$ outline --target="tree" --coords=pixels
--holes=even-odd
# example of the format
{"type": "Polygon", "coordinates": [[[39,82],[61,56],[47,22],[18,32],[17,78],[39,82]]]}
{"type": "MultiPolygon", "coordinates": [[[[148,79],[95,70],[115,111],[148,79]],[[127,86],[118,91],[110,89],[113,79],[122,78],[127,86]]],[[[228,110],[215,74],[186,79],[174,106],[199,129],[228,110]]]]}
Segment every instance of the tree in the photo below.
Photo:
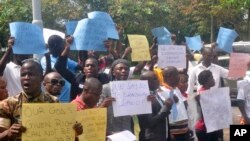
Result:
{"type": "Polygon", "coordinates": [[[112,16],[114,20],[116,23],[124,28],[125,34],[142,34],[147,35],[149,40],[153,39],[149,37],[152,37],[150,32],[152,28],[159,26],[166,26],[168,21],[166,16],[168,16],[170,11],[169,11],[167,3],[163,1],[157,0],[159,1],[151,0],[137,0],[139,1],[131,0],[115,0],[111,1],[111,0],[109,2],[109,12],[112,16]]]}
{"type": "MultiPolygon", "coordinates": [[[[73,19],[79,20],[87,17],[87,13],[95,10],[100,11],[105,11],[111,14],[115,23],[124,28],[125,34],[146,34],[150,42],[152,40],[151,29],[160,26],[164,26],[168,28],[170,32],[177,34],[178,41],[184,41],[184,36],[193,36],[197,34],[201,35],[203,40],[208,43],[216,36],[220,26],[231,27],[235,28],[240,33],[247,33],[249,40],[250,34],[250,19],[248,15],[250,15],[250,0],[179,0],[112,0],[42,0],[42,15],[44,27],[63,31],[65,30],[64,25],[65,21],[73,19]]],[[[30,0],[0,0],[0,41],[5,47],[5,42],[7,41],[9,30],[8,23],[15,21],[20,21],[31,22],[32,20],[31,4],[30,0]]]]}
{"type": "Polygon", "coordinates": [[[0,47],[2,46],[6,46],[7,40],[10,34],[9,27],[9,23],[13,22],[18,21],[30,22],[32,18],[31,11],[31,10],[26,4],[23,0],[0,0],[0,34],[0,47]]]}
{"type": "Polygon", "coordinates": [[[230,9],[230,12],[233,8],[233,10],[238,12],[240,16],[237,16],[241,18],[242,19],[236,18],[235,21],[236,29],[238,29],[241,33],[245,33],[247,36],[247,40],[249,40],[250,36],[250,5],[250,1],[248,0],[220,0],[221,4],[221,7],[230,9]]]}

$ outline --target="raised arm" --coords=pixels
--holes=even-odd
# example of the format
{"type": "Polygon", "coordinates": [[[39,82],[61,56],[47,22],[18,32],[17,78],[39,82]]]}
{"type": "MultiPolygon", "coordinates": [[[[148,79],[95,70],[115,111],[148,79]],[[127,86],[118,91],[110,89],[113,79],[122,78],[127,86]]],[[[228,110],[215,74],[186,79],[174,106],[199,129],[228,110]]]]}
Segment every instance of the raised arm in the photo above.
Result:
{"type": "Polygon", "coordinates": [[[66,40],[63,52],[61,54],[57,60],[55,64],[55,66],[54,66],[58,73],[60,73],[62,76],[64,78],[72,84],[73,83],[75,83],[76,79],[75,81],[75,76],[71,71],[67,69],[67,63],[68,55],[70,48],[70,44],[72,43],[73,39],[73,38],[69,36],[65,38],[67,39],[66,40]]]}
{"type": "Polygon", "coordinates": [[[104,44],[107,49],[109,54],[111,54],[115,59],[120,58],[120,56],[118,52],[116,52],[118,51],[114,49],[114,42],[111,40],[107,40],[103,42],[105,43],[104,44]]]}
{"type": "Polygon", "coordinates": [[[7,63],[11,53],[12,53],[12,47],[14,44],[14,37],[10,37],[8,40],[8,46],[7,50],[4,54],[0,61],[0,76],[2,76],[7,63]]]}
{"type": "Polygon", "coordinates": [[[141,74],[142,69],[143,69],[147,62],[148,61],[140,61],[142,62],[138,62],[138,63],[135,67],[133,74],[133,75],[137,75],[141,74]]]}
{"type": "Polygon", "coordinates": [[[45,71],[44,76],[49,73],[53,71],[51,66],[51,62],[50,53],[49,52],[45,54],[46,63],[46,67],[45,71]]]}
{"type": "Polygon", "coordinates": [[[127,47],[124,52],[121,58],[123,59],[127,59],[129,54],[131,54],[132,50],[132,48],[131,47],[127,47]]]}

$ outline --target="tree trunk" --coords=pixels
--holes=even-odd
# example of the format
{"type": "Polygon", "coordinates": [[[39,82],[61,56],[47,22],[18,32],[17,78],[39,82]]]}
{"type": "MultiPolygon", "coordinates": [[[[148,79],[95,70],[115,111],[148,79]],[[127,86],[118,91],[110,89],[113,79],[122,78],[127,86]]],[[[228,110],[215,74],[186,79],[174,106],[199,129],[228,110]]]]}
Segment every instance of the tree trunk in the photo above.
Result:
{"type": "Polygon", "coordinates": [[[210,19],[211,17],[210,31],[210,43],[213,43],[214,41],[214,18],[212,14],[211,16],[210,19]]]}
{"type": "MultiPolygon", "coordinates": [[[[210,43],[213,43],[214,41],[214,18],[212,14],[210,16],[211,23],[210,24],[210,43]]],[[[213,0],[212,1],[211,6],[213,6],[215,1],[213,0]]]]}

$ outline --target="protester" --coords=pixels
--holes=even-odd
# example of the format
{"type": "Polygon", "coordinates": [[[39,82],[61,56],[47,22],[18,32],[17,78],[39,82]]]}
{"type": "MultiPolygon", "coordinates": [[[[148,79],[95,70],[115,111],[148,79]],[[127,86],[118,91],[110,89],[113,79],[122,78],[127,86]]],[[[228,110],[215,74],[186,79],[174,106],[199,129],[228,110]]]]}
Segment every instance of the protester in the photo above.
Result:
{"type": "Polygon", "coordinates": [[[198,80],[201,85],[201,87],[198,91],[196,98],[198,105],[198,109],[200,117],[196,123],[195,125],[195,129],[196,135],[198,139],[198,141],[218,141],[220,137],[220,130],[209,133],[207,133],[206,128],[206,127],[203,116],[200,104],[200,95],[202,91],[208,90],[215,85],[215,81],[213,77],[212,72],[209,70],[205,70],[199,73],[198,80]]]}
{"type": "Polygon", "coordinates": [[[148,80],[149,88],[150,90],[150,94],[156,98],[156,100],[152,102],[152,114],[150,114],[138,115],[140,130],[139,137],[139,141],[169,141],[170,139],[169,124],[168,115],[170,114],[170,110],[173,103],[171,99],[169,97],[168,99],[164,101],[160,98],[159,93],[161,91],[157,77],[153,71],[145,71],[140,77],[141,80],[148,80]]]}
{"type": "Polygon", "coordinates": [[[250,106],[249,102],[250,104],[249,94],[250,94],[248,90],[249,84],[249,79],[245,79],[238,82],[238,90],[237,101],[239,109],[241,113],[240,124],[243,125],[250,125],[250,106]]]}
{"type": "MultiPolygon", "coordinates": [[[[107,120],[108,118],[107,125],[107,133],[109,134],[113,134],[113,133],[122,131],[126,130],[133,131],[132,122],[132,117],[130,116],[128,116],[114,117],[113,108],[111,103],[109,107],[108,105],[108,111],[107,120]]],[[[129,70],[130,65],[128,61],[123,59],[116,59],[112,64],[110,72],[110,79],[111,81],[115,81],[128,80],[129,70]]],[[[103,87],[102,94],[99,103],[101,103],[106,99],[104,98],[110,97],[111,99],[111,92],[110,83],[106,84],[104,84],[103,87]]]]}
{"type": "MultiPolygon", "coordinates": [[[[0,138],[1,140],[10,141],[17,141],[21,140],[21,136],[22,132],[25,132],[25,128],[21,124],[21,117],[20,117],[22,109],[22,104],[25,103],[53,103],[58,102],[57,98],[49,94],[43,92],[41,88],[41,84],[43,80],[43,72],[42,68],[40,64],[32,60],[28,60],[21,66],[21,70],[20,74],[21,78],[21,83],[23,90],[22,92],[16,95],[4,100],[0,102],[0,138]]],[[[82,127],[78,125],[76,126],[75,124],[74,128],[77,133],[77,135],[82,133],[82,127]]]]}
{"type": "MultiPolygon", "coordinates": [[[[64,49],[64,39],[57,35],[51,35],[48,40],[48,46],[50,55],[42,57],[40,62],[41,62],[42,67],[45,72],[48,68],[48,65],[50,65],[51,69],[54,70],[54,66],[58,58],[61,54],[64,49]],[[47,64],[48,62],[48,60],[50,60],[50,64],[47,64]]],[[[70,102],[70,88],[71,86],[69,82],[67,81],[65,81],[65,84],[61,91],[61,93],[59,96],[59,101],[62,102],[70,102]]],[[[68,69],[73,73],[75,73],[79,70],[77,69],[81,69],[81,67],[78,63],[73,60],[72,60],[69,58],[67,58],[67,62],[66,65],[67,69],[68,69]]]]}
{"type": "Polygon", "coordinates": [[[220,78],[227,78],[228,74],[228,70],[218,65],[212,63],[214,60],[214,53],[213,49],[208,47],[203,47],[201,51],[203,59],[201,63],[194,67],[191,71],[190,76],[189,74],[188,87],[187,92],[190,96],[191,95],[194,93],[194,88],[195,84],[198,84],[198,90],[201,86],[198,82],[198,75],[199,75],[201,71],[205,70],[209,70],[212,72],[214,80],[215,80],[215,86],[213,87],[217,88],[221,86],[220,83],[220,78]]]}
{"type": "Polygon", "coordinates": [[[66,38],[66,42],[65,47],[61,55],[58,59],[55,65],[55,68],[57,71],[59,73],[68,81],[71,83],[71,91],[70,96],[71,100],[75,99],[77,95],[81,93],[82,91],[83,85],[85,81],[86,77],[87,78],[93,77],[96,78],[103,84],[105,84],[109,82],[109,78],[107,74],[103,73],[99,73],[98,62],[95,58],[88,58],[85,62],[82,72],[75,74],[70,71],[66,68],[66,64],[70,47],[71,42],[72,44],[73,38],[69,36],[67,37],[66,38]]]}
{"type": "Polygon", "coordinates": [[[65,84],[65,80],[63,78],[59,73],[55,72],[51,72],[47,74],[44,78],[43,85],[45,89],[46,92],[54,96],[58,97],[61,93],[61,91],[65,84]]]}
{"type": "MultiPolygon", "coordinates": [[[[184,74],[179,74],[179,82],[177,86],[180,91],[182,95],[182,98],[186,101],[187,100],[188,96],[188,94],[186,92],[188,85],[188,75],[184,74]]],[[[184,102],[186,103],[188,102],[184,102]]]]}
{"type": "MultiPolygon", "coordinates": [[[[195,83],[198,87],[197,88],[198,90],[201,86],[197,80],[198,80],[198,75],[199,75],[201,71],[208,70],[210,70],[212,73],[215,83],[214,88],[218,88],[220,87],[224,84],[223,81],[220,80],[223,78],[227,78],[228,76],[228,70],[218,65],[213,63],[214,62],[216,62],[217,57],[215,57],[215,55],[214,48],[204,47],[201,49],[202,57],[203,57],[201,63],[200,63],[192,69],[189,76],[187,93],[191,96],[194,94],[194,89],[195,83]]],[[[223,130],[220,130],[220,139],[223,140],[223,130]]]]}
{"type": "Polygon", "coordinates": [[[170,120],[170,132],[173,138],[177,141],[188,141],[189,139],[188,120],[187,111],[185,107],[184,102],[187,99],[183,98],[183,97],[180,91],[177,86],[179,82],[180,79],[178,69],[172,66],[170,66],[165,68],[164,69],[162,73],[163,75],[164,82],[161,88],[163,91],[163,97],[165,97],[164,95],[171,98],[174,95],[178,97],[178,102],[174,102],[174,105],[172,106],[176,106],[176,108],[172,107],[171,114],[170,113],[169,117],[172,117],[173,121],[171,122],[170,120]],[[182,120],[176,120],[175,122],[175,113],[176,115],[176,119],[178,113],[186,113],[186,117],[183,117],[182,120]]]}
{"type": "Polygon", "coordinates": [[[77,104],[77,111],[82,110],[97,107],[106,107],[111,104],[111,102],[115,99],[111,98],[105,98],[104,102],[98,105],[100,106],[97,106],[98,101],[99,101],[102,90],[102,85],[98,79],[94,78],[87,78],[84,83],[84,85],[82,93],[75,98],[71,103],[73,103],[77,104]]]}
{"type": "Polygon", "coordinates": [[[22,91],[22,89],[20,81],[20,71],[21,65],[23,60],[30,58],[32,56],[26,55],[24,55],[14,54],[12,48],[14,44],[14,38],[12,37],[11,36],[8,40],[8,46],[7,50],[0,60],[0,74],[7,84],[7,88],[9,96],[13,96],[22,91]],[[7,63],[12,54],[13,54],[13,55],[13,60],[8,63],[7,63]]]}

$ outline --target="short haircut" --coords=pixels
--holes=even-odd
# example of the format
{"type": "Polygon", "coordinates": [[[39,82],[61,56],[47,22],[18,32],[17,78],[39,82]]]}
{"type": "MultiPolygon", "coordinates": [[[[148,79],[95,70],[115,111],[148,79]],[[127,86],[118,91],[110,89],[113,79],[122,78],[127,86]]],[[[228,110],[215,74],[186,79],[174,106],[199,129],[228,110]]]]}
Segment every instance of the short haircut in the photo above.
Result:
{"type": "Polygon", "coordinates": [[[209,70],[205,70],[201,72],[198,76],[198,83],[199,81],[200,85],[204,85],[207,84],[209,76],[210,77],[212,77],[212,72],[209,70]]]}
{"type": "Polygon", "coordinates": [[[140,80],[148,80],[149,78],[150,77],[157,74],[154,73],[154,71],[149,71],[151,70],[143,72],[140,76],[140,80]]]}
{"type": "Polygon", "coordinates": [[[183,77],[186,83],[188,80],[188,75],[184,73],[179,73],[180,80],[180,82],[183,77]]]}
{"type": "Polygon", "coordinates": [[[93,90],[102,90],[102,83],[97,79],[92,77],[90,78],[86,78],[85,82],[84,83],[84,89],[93,90]]]}
{"type": "Polygon", "coordinates": [[[129,61],[128,61],[124,59],[118,59],[114,61],[111,66],[110,72],[110,76],[111,78],[110,79],[111,81],[115,79],[113,75],[112,74],[113,71],[116,65],[121,63],[124,64],[125,64],[129,69],[130,65],[129,61]]]}
{"type": "Polygon", "coordinates": [[[49,48],[58,47],[60,45],[62,45],[60,44],[64,41],[63,38],[57,35],[54,35],[50,36],[48,40],[48,44],[49,48]]]}
{"type": "Polygon", "coordinates": [[[213,51],[213,48],[209,47],[202,47],[200,51],[201,51],[201,54],[205,53],[203,52],[213,51]]]}
{"type": "MultiPolygon", "coordinates": [[[[97,59],[94,57],[88,57],[85,61],[86,64],[87,59],[88,60],[93,60],[97,65],[98,67],[99,63],[98,59],[97,59]]],[[[84,64],[84,65],[85,65],[85,64],[84,64]]]]}
{"type": "Polygon", "coordinates": [[[172,75],[177,72],[178,73],[179,73],[176,67],[172,66],[166,66],[168,67],[164,68],[162,73],[164,81],[170,77],[172,75]]]}
{"type": "Polygon", "coordinates": [[[22,66],[24,66],[26,64],[30,64],[36,68],[37,68],[39,75],[40,73],[42,77],[43,75],[43,69],[41,65],[37,60],[31,59],[27,59],[22,62],[23,63],[22,66]]]}

